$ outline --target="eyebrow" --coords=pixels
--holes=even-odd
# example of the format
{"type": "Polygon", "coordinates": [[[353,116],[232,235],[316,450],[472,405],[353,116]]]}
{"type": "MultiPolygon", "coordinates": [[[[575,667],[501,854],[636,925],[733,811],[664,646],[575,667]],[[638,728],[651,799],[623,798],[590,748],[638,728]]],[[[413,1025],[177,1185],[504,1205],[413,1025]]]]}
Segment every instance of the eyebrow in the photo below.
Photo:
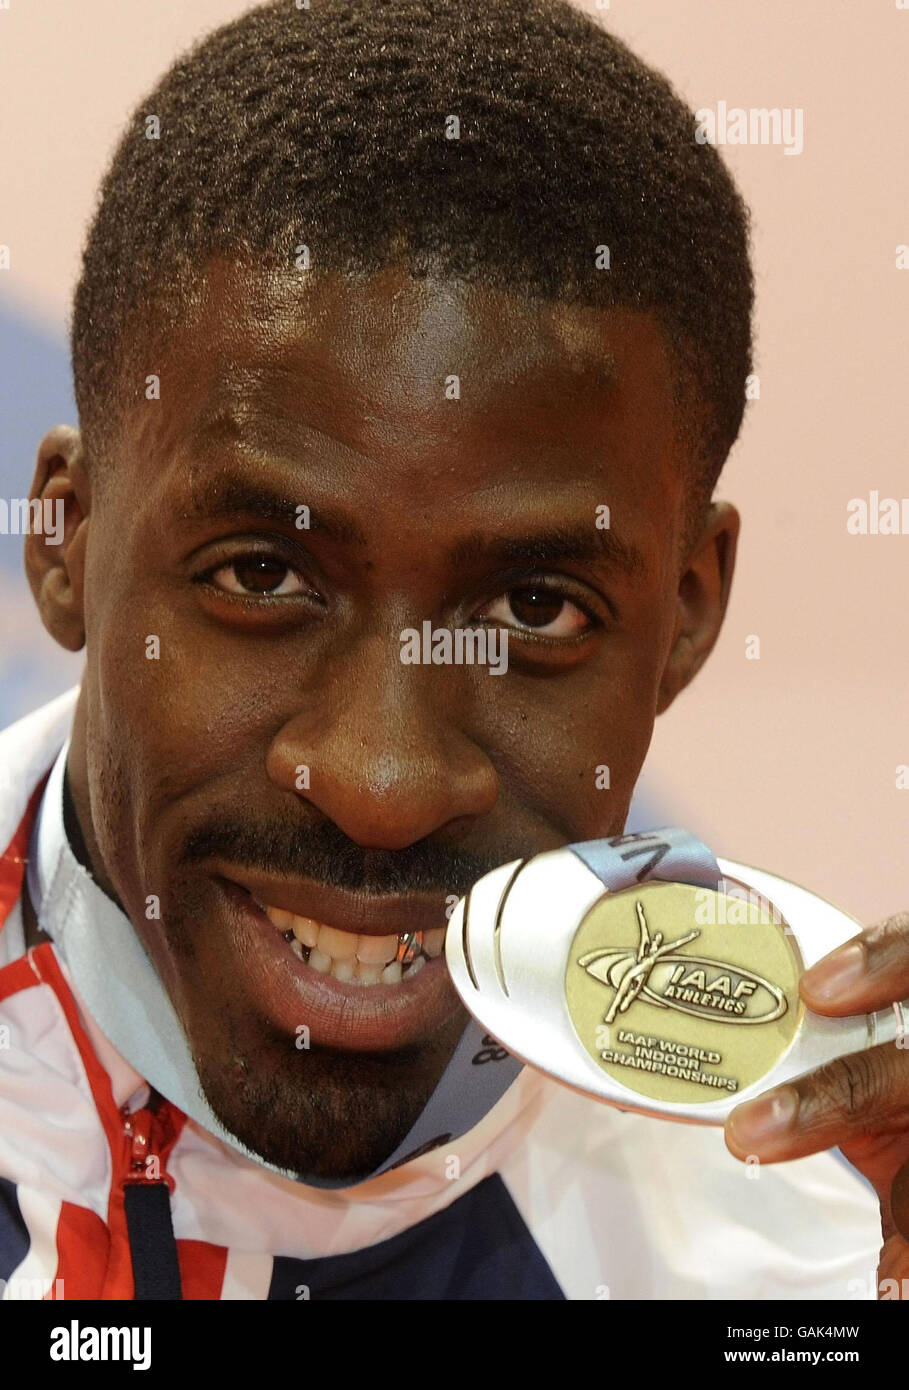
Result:
{"type": "MultiPolygon", "coordinates": [[[[458,541],[448,554],[452,570],[468,569],[484,563],[542,569],[558,563],[607,564],[611,569],[634,579],[646,573],[646,562],[638,547],[617,535],[612,529],[601,529],[592,524],[556,526],[525,535],[509,537],[476,532],[458,541]]],[[[226,521],[245,514],[296,529],[297,508],[304,500],[299,496],[291,497],[240,477],[207,477],[193,487],[186,516],[226,521]]],[[[308,533],[317,532],[337,544],[367,548],[369,543],[364,531],[348,517],[321,506],[310,508],[308,533]]]]}
{"type": "Polygon", "coordinates": [[[550,565],[567,562],[586,564],[607,563],[609,567],[632,578],[642,576],[647,570],[642,552],[633,544],[621,538],[611,530],[597,529],[592,522],[588,525],[552,527],[532,535],[510,538],[500,536],[493,538],[477,533],[457,543],[450,554],[453,568],[469,567],[482,560],[542,569],[550,565]]]}
{"type": "MultiPolygon", "coordinates": [[[[310,505],[301,494],[293,497],[247,480],[229,477],[223,478],[210,478],[193,486],[186,515],[189,519],[228,520],[247,515],[297,529],[298,506],[310,505]]],[[[366,547],[367,539],[364,532],[351,520],[321,506],[316,509],[310,506],[309,531],[318,531],[336,543],[366,547]]]]}

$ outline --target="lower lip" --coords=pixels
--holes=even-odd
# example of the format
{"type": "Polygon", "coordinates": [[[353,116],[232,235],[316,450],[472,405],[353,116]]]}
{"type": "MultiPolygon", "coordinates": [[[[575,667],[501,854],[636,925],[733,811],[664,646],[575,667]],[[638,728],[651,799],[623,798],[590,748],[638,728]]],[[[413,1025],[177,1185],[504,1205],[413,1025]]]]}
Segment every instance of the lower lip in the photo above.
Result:
{"type": "Polygon", "coordinates": [[[309,1029],[309,1044],[351,1051],[389,1051],[426,1041],[462,1008],[451,982],[443,955],[428,961],[412,980],[406,979],[395,985],[356,985],[316,971],[298,957],[246,890],[225,879],[215,879],[235,926],[235,943],[245,977],[245,994],[272,1023],[291,1037],[299,1038],[301,1025],[309,1029]]]}

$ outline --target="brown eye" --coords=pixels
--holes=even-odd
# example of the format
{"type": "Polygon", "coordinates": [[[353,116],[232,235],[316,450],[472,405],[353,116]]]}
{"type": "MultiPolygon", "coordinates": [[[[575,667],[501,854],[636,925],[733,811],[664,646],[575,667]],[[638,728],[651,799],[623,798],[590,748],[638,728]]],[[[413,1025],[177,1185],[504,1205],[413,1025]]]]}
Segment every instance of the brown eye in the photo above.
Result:
{"type": "Polygon", "coordinates": [[[558,595],[542,588],[524,588],[510,591],[507,595],[512,613],[522,625],[533,628],[544,627],[556,620],[565,606],[565,600],[558,595]]]}
{"type": "Polygon", "coordinates": [[[211,576],[211,582],[225,592],[249,596],[284,596],[300,594],[307,590],[296,571],[278,557],[261,554],[251,554],[239,558],[218,568],[211,576]]]}
{"type": "Polygon", "coordinates": [[[527,585],[508,591],[483,609],[478,616],[514,630],[532,632],[538,635],[555,638],[571,638],[592,629],[593,624],[589,616],[576,604],[563,594],[545,585],[527,585]]]}

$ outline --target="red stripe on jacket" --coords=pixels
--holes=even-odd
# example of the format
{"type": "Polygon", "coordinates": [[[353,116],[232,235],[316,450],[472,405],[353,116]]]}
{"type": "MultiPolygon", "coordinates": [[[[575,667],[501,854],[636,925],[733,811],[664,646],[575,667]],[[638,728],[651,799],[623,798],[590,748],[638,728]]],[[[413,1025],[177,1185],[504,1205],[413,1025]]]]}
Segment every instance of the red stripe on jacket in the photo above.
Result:
{"type": "MultiPolygon", "coordinates": [[[[51,943],[42,943],[0,971],[0,999],[40,985],[51,988],[60,1002],[74,1043],[80,1055],[111,1154],[112,1170],[107,1223],[95,1212],[67,1201],[62,1202],[56,1233],[58,1264],[54,1282],[62,1280],[65,1300],[133,1300],[134,1284],[124,1205],[124,1183],[131,1175],[131,1151],[123,1114],[116,1104],[108,1074],[98,1059],[80,1019],[77,1003],[62,973],[51,943]]],[[[228,1252],[226,1248],[191,1239],[176,1241],[185,1299],[216,1300],[220,1298],[228,1252]]],[[[47,778],[43,779],[32,795],[20,824],[0,860],[0,930],[22,894],[29,841],[47,778]]],[[[164,1099],[153,1117],[159,1141],[153,1150],[159,1161],[159,1174],[173,1193],[175,1181],[167,1171],[167,1161],[187,1119],[184,1113],[164,1099]]]]}

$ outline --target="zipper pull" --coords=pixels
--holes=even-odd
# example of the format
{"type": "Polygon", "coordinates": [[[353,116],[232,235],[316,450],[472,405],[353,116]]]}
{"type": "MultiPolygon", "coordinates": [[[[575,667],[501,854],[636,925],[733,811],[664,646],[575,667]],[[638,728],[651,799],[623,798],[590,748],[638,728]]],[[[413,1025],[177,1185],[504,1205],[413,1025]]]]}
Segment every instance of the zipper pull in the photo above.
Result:
{"type": "Polygon", "coordinates": [[[130,1114],[124,1106],[122,1110],[124,1133],[128,1142],[129,1171],[125,1179],[126,1182],[147,1181],[146,1166],[148,1155],[153,1152],[152,1139],[156,1117],[150,1109],[144,1107],[130,1114]]]}
{"type": "Polygon", "coordinates": [[[124,1106],[121,1110],[128,1170],[121,1182],[123,1206],[133,1279],[135,1300],[179,1300],[183,1297],[178,1253],[170,1204],[175,1180],[162,1170],[161,1150],[169,1144],[172,1134],[169,1110],[165,1108],[161,1115],[149,1107],[162,1099],[152,1090],[149,1104],[130,1114],[124,1106]],[[153,1174],[148,1173],[150,1159],[153,1174]]]}

